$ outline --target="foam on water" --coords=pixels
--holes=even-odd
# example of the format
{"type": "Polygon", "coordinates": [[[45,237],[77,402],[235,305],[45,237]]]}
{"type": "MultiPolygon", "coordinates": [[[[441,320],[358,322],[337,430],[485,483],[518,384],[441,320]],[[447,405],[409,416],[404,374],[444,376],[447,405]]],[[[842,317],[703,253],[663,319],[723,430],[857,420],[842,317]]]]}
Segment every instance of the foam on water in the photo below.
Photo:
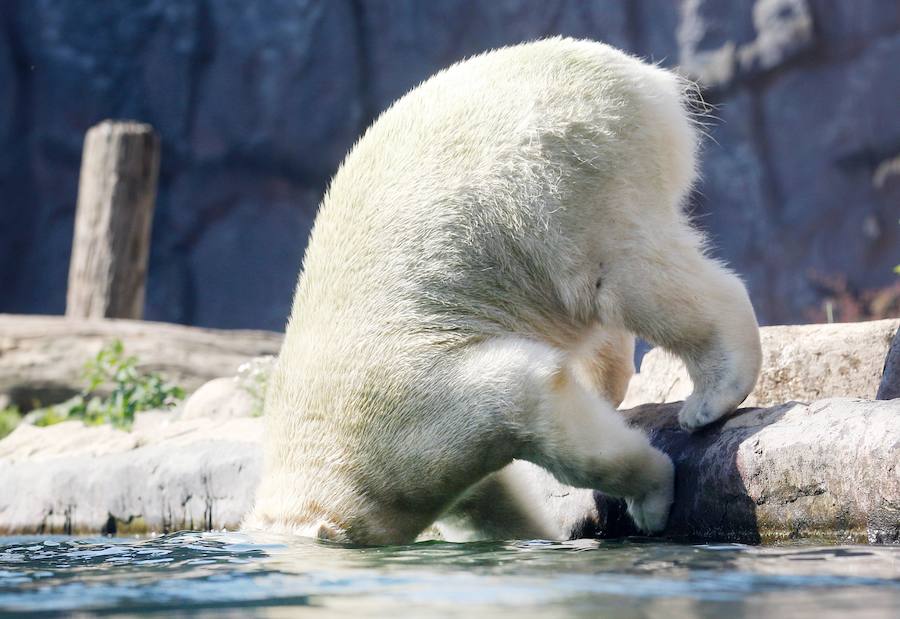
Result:
{"type": "Polygon", "coordinates": [[[447,616],[525,616],[684,617],[759,616],[826,617],[850,614],[854,617],[900,617],[900,551],[899,547],[691,545],[640,539],[614,541],[452,543],[428,542],[399,547],[356,548],[301,539],[231,533],[184,532],[144,539],[47,537],[0,537],[0,613],[142,612],[177,612],[294,615],[301,611],[394,617],[447,616]]]}

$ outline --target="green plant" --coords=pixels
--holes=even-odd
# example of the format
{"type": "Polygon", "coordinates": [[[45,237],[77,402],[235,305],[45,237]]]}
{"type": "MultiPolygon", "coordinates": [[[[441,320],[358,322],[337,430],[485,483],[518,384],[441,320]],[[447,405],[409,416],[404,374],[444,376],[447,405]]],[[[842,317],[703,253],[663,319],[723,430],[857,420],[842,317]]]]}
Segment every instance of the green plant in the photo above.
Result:
{"type": "Polygon", "coordinates": [[[126,429],[130,427],[137,412],[170,407],[184,397],[184,391],[179,387],[169,384],[158,373],[141,374],[137,368],[137,359],[132,356],[125,356],[122,341],[116,340],[99,351],[96,357],[87,362],[85,368],[86,387],[81,393],[62,403],[36,411],[35,425],[45,426],[72,419],[81,419],[88,425],[111,424],[116,427],[126,429]],[[97,391],[102,389],[107,395],[97,395],[97,391]]]}
{"type": "Polygon", "coordinates": [[[235,379],[241,389],[245,391],[253,398],[254,404],[251,414],[256,417],[262,415],[268,381],[274,365],[275,357],[271,356],[260,356],[240,365],[235,379]]]}
{"type": "Polygon", "coordinates": [[[0,439],[12,432],[19,423],[21,419],[21,415],[17,406],[9,406],[0,410],[0,439]]]}

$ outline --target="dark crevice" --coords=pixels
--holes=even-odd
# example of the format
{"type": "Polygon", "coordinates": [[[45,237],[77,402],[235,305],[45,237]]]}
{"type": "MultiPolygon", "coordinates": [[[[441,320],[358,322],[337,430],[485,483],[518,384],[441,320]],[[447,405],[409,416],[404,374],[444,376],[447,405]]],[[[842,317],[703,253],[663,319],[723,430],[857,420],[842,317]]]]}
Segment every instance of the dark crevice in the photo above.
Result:
{"type": "Polygon", "coordinates": [[[183,251],[178,254],[182,269],[184,274],[182,292],[182,301],[181,316],[185,324],[192,325],[197,324],[197,311],[198,301],[197,296],[196,276],[187,259],[187,252],[183,251]]]}
{"type": "Polygon", "coordinates": [[[636,53],[645,56],[644,51],[646,48],[644,39],[645,35],[642,23],[642,1],[636,0],[625,2],[625,14],[626,18],[625,23],[627,37],[630,42],[631,49],[636,53]]]}
{"type": "Polygon", "coordinates": [[[562,22],[564,11],[564,7],[561,3],[553,6],[553,12],[547,22],[547,24],[540,36],[532,38],[532,40],[553,36],[561,31],[560,24],[562,22]]]}
{"type": "MultiPolygon", "coordinates": [[[[784,197],[780,189],[766,130],[765,116],[760,95],[751,91],[748,95],[750,102],[749,106],[750,110],[749,122],[751,127],[750,136],[751,146],[755,152],[762,172],[761,191],[766,211],[773,216],[772,224],[774,229],[783,230],[782,211],[784,197]]],[[[767,267],[766,280],[770,284],[763,290],[755,292],[764,296],[764,308],[762,313],[766,314],[769,322],[779,323],[788,317],[782,315],[776,292],[776,288],[773,284],[776,280],[772,267],[767,267]]]]}
{"type": "Polygon", "coordinates": [[[357,76],[358,99],[360,107],[360,123],[357,133],[361,135],[372,123],[379,111],[375,99],[371,83],[373,75],[371,60],[371,42],[368,28],[366,26],[366,7],[363,0],[350,0],[350,9],[353,16],[353,30],[358,71],[357,76]]]}
{"type": "Polygon", "coordinates": [[[184,128],[185,133],[183,137],[187,146],[185,156],[190,157],[191,140],[199,108],[202,88],[206,71],[215,55],[216,50],[215,29],[208,0],[197,0],[196,33],[195,51],[191,58],[188,70],[189,80],[189,88],[185,123],[184,128]]]}
{"type": "Polygon", "coordinates": [[[101,534],[114,536],[117,532],[117,525],[116,518],[110,513],[107,520],[105,524],[101,530],[101,534]]]}
{"type": "Polygon", "coordinates": [[[36,195],[35,182],[30,163],[34,157],[35,144],[34,135],[34,69],[18,27],[20,4],[12,3],[4,6],[0,18],[3,36],[8,44],[15,77],[16,89],[12,113],[13,122],[8,140],[8,145],[16,145],[24,151],[17,156],[8,158],[9,168],[0,168],[0,184],[10,186],[4,188],[3,197],[5,202],[19,205],[9,209],[3,219],[3,225],[18,230],[3,248],[0,270],[0,287],[5,293],[0,298],[0,311],[20,311],[30,309],[16,306],[16,299],[27,298],[21,290],[34,284],[23,276],[28,275],[20,265],[41,245],[34,242],[39,217],[34,214],[42,205],[24,202],[21,197],[36,195]]]}

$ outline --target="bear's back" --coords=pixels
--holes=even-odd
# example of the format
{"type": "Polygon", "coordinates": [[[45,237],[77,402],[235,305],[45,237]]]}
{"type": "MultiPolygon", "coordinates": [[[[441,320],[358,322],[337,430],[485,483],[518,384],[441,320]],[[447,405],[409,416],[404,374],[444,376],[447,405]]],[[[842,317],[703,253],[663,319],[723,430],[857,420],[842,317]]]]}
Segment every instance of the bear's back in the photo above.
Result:
{"type": "Polygon", "coordinates": [[[635,114],[640,80],[659,71],[601,43],[555,39],[490,52],[450,67],[402,97],[373,124],[346,158],[324,199],[310,239],[294,310],[294,320],[320,313],[325,325],[337,323],[336,315],[366,317],[366,331],[378,320],[383,331],[427,330],[451,338],[512,329],[542,328],[548,319],[564,323],[556,326],[575,329],[591,321],[591,306],[559,287],[561,276],[580,271],[583,259],[577,237],[586,234],[582,213],[571,211],[581,192],[603,192],[603,185],[614,181],[628,162],[623,150],[641,120],[635,114]]]}

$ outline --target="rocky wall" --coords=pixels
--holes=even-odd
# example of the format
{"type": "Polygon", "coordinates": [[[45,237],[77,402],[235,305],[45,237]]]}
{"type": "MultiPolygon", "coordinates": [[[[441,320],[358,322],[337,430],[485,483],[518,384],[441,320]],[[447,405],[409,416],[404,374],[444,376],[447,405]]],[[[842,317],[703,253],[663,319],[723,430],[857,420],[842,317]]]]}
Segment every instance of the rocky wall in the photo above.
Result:
{"type": "Polygon", "coordinates": [[[679,66],[704,86],[706,99],[714,105],[700,183],[690,205],[698,224],[712,234],[712,251],[744,274],[763,322],[804,322],[823,302],[822,276],[845,276],[851,292],[895,284],[892,267],[900,261],[900,64],[900,5],[894,0],[491,0],[269,0],[260,3],[241,0],[4,0],[0,5],[0,312],[59,313],[63,311],[82,138],[88,127],[104,118],[130,118],[152,123],[163,137],[163,156],[147,292],[146,318],[208,326],[282,329],[288,312],[297,271],[318,200],[342,156],[371,120],[393,100],[443,66],[491,47],[557,34],[601,39],[667,66],[679,66]]]}

